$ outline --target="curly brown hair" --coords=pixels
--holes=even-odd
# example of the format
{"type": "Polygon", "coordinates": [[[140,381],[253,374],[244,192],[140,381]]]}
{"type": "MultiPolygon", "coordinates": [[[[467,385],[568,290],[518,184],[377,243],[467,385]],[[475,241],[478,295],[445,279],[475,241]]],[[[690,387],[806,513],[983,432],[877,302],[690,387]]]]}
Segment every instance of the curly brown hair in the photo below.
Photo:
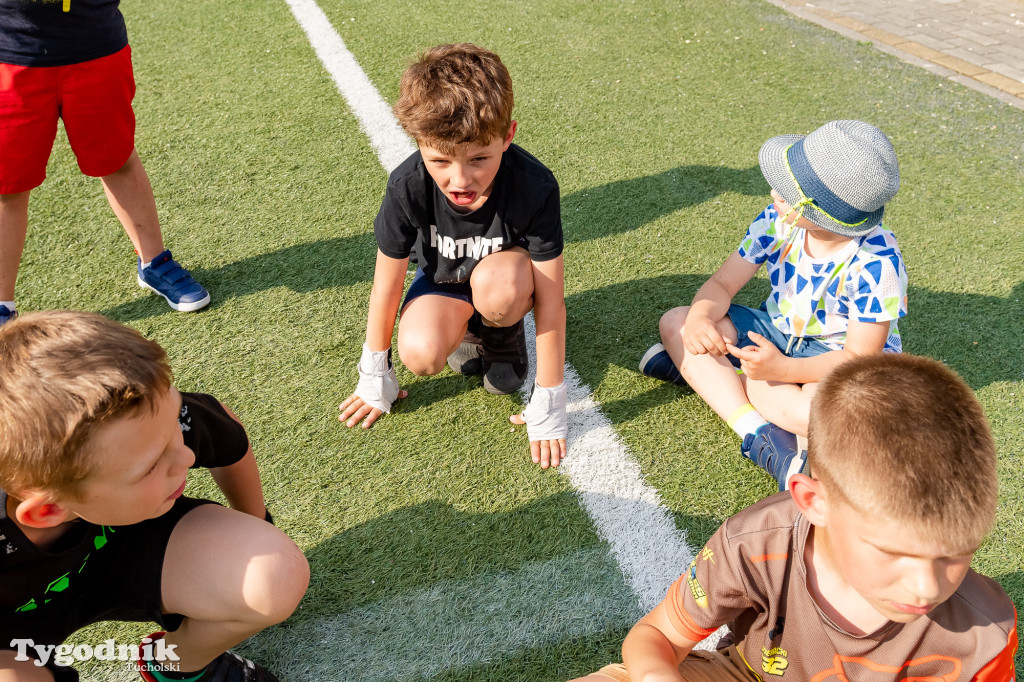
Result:
{"type": "Polygon", "coordinates": [[[511,77],[500,58],[494,53],[470,43],[441,45],[424,51],[402,76],[399,99],[393,109],[403,128],[420,144],[432,147],[444,154],[453,154],[456,146],[467,143],[487,144],[496,138],[505,138],[511,125],[514,102],[511,77]]]}

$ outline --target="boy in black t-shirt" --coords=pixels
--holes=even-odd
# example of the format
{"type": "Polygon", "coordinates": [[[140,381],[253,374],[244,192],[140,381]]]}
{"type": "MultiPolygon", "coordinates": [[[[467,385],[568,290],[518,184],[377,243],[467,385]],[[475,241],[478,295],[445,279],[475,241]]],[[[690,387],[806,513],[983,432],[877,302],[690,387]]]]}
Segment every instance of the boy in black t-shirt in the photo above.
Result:
{"type": "Polygon", "coordinates": [[[111,206],[137,252],[137,283],[161,295],[175,311],[195,311],[210,303],[210,294],[166,250],[149,177],[135,148],[134,77],[125,23],[118,8],[119,0],[0,0],[0,219],[0,326],[16,316],[15,285],[27,232],[30,191],[42,184],[60,118],[82,173],[100,178],[111,206]]]}
{"type": "Polygon", "coordinates": [[[430,48],[404,73],[395,113],[404,128],[420,147],[391,174],[383,203],[373,226],[378,246],[365,343],[359,365],[360,380],[354,394],[342,403],[339,419],[350,427],[361,421],[366,429],[407,392],[399,390],[391,358],[390,346],[396,315],[402,307],[397,341],[399,358],[417,375],[437,375],[446,364],[463,374],[482,374],[485,388],[493,394],[510,394],[522,386],[528,370],[523,317],[533,309],[536,323],[537,373],[530,402],[522,414],[510,416],[512,423],[527,424],[532,460],[544,467],[557,466],[566,453],[566,391],[563,379],[565,347],[565,311],[559,190],[554,176],[542,163],[512,142],[515,132],[511,77],[498,56],[473,44],[456,44],[430,48]],[[402,292],[409,259],[419,266],[403,302],[402,292]]]}
{"type": "Polygon", "coordinates": [[[293,613],[308,584],[308,564],[298,547],[269,522],[258,469],[244,429],[231,412],[211,396],[177,392],[163,348],[127,327],[94,314],[63,311],[29,314],[0,327],[0,488],[0,679],[77,681],[76,671],[55,665],[53,650],[81,627],[100,620],[156,621],[166,630],[143,641],[149,658],[137,664],[145,681],[188,680],[207,682],[277,682],[273,674],[225,650],[293,613]],[[207,467],[233,509],[182,496],[189,467],[207,467]]]}

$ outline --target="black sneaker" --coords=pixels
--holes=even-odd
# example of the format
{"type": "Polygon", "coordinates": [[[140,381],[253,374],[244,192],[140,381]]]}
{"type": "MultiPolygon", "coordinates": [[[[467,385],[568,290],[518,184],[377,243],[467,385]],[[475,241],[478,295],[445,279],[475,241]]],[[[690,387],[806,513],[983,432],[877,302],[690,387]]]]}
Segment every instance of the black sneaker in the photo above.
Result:
{"type": "MultiPolygon", "coordinates": [[[[265,669],[249,660],[229,651],[223,653],[207,665],[197,682],[281,682],[277,677],[265,669]]],[[[156,677],[149,670],[150,664],[159,665],[146,660],[138,660],[135,667],[145,682],[158,682],[156,677]]],[[[158,632],[146,638],[155,642],[166,633],[158,632]]]]}
{"type": "Polygon", "coordinates": [[[491,327],[481,324],[479,333],[481,340],[481,355],[484,387],[490,393],[500,395],[511,394],[520,388],[525,381],[528,369],[528,358],[523,320],[508,327],[491,327]]]}
{"type": "Polygon", "coordinates": [[[465,375],[479,375],[483,373],[481,354],[481,339],[479,335],[479,330],[482,325],[479,313],[474,312],[468,323],[467,331],[460,345],[447,359],[447,364],[453,371],[465,375]]]}
{"type": "Polygon", "coordinates": [[[208,665],[203,675],[197,682],[281,682],[278,678],[267,670],[247,659],[229,651],[222,654],[208,665]]]}

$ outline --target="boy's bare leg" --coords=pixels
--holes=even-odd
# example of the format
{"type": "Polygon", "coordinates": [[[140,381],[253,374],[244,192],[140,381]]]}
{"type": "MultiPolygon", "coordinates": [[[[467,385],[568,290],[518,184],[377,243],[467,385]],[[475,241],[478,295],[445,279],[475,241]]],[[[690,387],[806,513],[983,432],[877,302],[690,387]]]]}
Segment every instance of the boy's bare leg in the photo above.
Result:
{"type": "Polygon", "coordinates": [[[108,201],[132,242],[135,249],[144,263],[150,261],[162,252],[164,248],[153,191],[146,172],[136,150],[133,149],[130,157],[121,169],[101,179],[108,201]]]}
{"type": "Polygon", "coordinates": [[[465,300],[427,293],[412,300],[401,313],[397,343],[399,356],[404,365],[416,375],[428,376],[440,373],[446,365],[447,358],[458,346],[466,333],[468,322],[473,312],[473,306],[465,300]]]}
{"type": "Polygon", "coordinates": [[[0,301],[14,301],[16,281],[27,233],[28,210],[30,191],[20,193],[0,195],[0,301]]]}
{"type": "Polygon", "coordinates": [[[178,523],[169,541],[162,571],[162,605],[166,612],[184,614],[186,618],[179,629],[166,635],[167,644],[175,644],[181,672],[199,671],[226,650],[268,627],[286,619],[296,608],[308,585],[309,571],[307,560],[290,538],[272,525],[249,515],[214,505],[204,505],[191,511],[178,523]]]}
{"type": "Polygon", "coordinates": [[[532,264],[527,251],[518,246],[507,250],[491,254],[482,259],[472,272],[470,279],[473,295],[474,306],[488,326],[501,327],[510,326],[520,321],[533,307],[534,282],[532,264]]]}
{"type": "Polygon", "coordinates": [[[755,380],[748,379],[746,383],[747,394],[753,407],[767,420],[792,433],[807,437],[810,404],[818,384],[812,383],[803,385],[755,380]]]}
{"type": "MultiPolygon", "coordinates": [[[[709,354],[689,354],[683,346],[683,335],[689,307],[685,306],[670,310],[663,315],[659,324],[662,342],[674,363],[688,383],[723,420],[728,420],[733,413],[748,402],[744,381],[726,357],[709,354]]],[[[737,338],[737,333],[730,319],[726,317],[716,324],[722,336],[733,341],[737,338]]]]}
{"type": "Polygon", "coordinates": [[[16,651],[0,651],[0,682],[53,682],[53,675],[44,667],[37,666],[31,661],[15,661],[16,651]]]}

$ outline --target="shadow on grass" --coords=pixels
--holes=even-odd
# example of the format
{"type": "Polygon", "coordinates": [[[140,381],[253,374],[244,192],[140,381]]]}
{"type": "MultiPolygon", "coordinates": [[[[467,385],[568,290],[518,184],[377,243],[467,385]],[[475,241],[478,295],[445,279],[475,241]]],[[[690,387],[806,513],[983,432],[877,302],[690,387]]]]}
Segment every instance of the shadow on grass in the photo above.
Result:
{"type": "MultiPolygon", "coordinates": [[[[698,204],[728,191],[737,191],[753,195],[767,195],[766,185],[757,166],[746,169],[696,165],[678,167],[655,175],[619,181],[577,192],[562,198],[563,215],[572,217],[573,229],[566,234],[566,241],[578,242],[636,229],[650,221],[684,207],[698,204]]],[[[211,310],[230,299],[284,286],[301,293],[346,286],[372,280],[376,247],[372,231],[357,235],[309,242],[242,259],[214,269],[191,269],[192,274],[212,293],[211,310]]],[[[100,311],[107,317],[124,322],[166,314],[166,303],[154,294],[100,311]]]]}
{"type": "Polygon", "coordinates": [[[292,618],[300,621],[339,613],[398,594],[428,587],[440,581],[487,571],[507,571],[516,569],[526,562],[547,560],[575,550],[598,546],[600,542],[586,523],[571,493],[561,493],[506,512],[477,514],[464,512],[437,500],[398,509],[353,528],[322,543],[308,552],[312,578],[302,612],[292,618]]]}
{"type": "Polygon", "coordinates": [[[768,196],[769,188],[757,165],[742,170],[720,166],[693,165],[677,167],[654,175],[613,182],[573,193],[562,198],[562,219],[573,227],[565,233],[566,242],[580,242],[637,229],[650,222],[680,209],[700,204],[729,191],[754,196],[768,196]]]}
{"type": "Polygon", "coordinates": [[[590,674],[609,664],[622,661],[622,643],[632,626],[612,627],[604,632],[586,636],[570,636],[556,646],[540,646],[517,651],[491,662],[456,667],[434,676],[420,676],[409,678],[411,682],[561,682],[590,674]]]}
{"type": "MultiPolygon", "coordinates": [[[[244,648],[256,660],[270,663],[288,679],[439,680],[496,679],[564,680],[618,659],[623,637],[640,615],[636,596],[631,593],[613,560],[571,493],[559,493],[507,511],[472,513],[437,500],[397,509],[329,538],[307,552],[313,578],[300,608],[286,623],[254,637],[244,648]]],[[[706,525],[714,521],[696,515],[685,520],[694,526],[706,525]]]]}
{"type": "MultiPolygon", "coordinates": [[[[942,360],[961,375],[975,391],[994,382],[1020,380],[1024,375],[1024,333],[1019,323],[1024,317],[1024,285],[1022,281],[1005,297],[933,291],[911,285],[909,291],[909,314],[899,322],[905,351],[942,360]]],[[[567,357],[586,384],[594,388],[603,381],[610,366],[617,366],[638,372],[638,362],[648,348],[659,340],[658,323],[662,314],[670,308],[688,304],[697,290],[708,278],[704,275],[665,275],[615,284],[567,297],[567,357]]],[[[602,405],[615,424],[637,416],[652,405],[672,401],[684,389],[667,383],[646,393],[636,406],[625,400],[602,405]]],[[[769,294],[767,281],[755,280],[737,295],[735,302],[755,307],[769,294]]]]}
{"type": "MultiPolygon", "coordinates": [[[[191,269],[193,276],[211,292],[212,301],[209,309],[214,309],[226,301],[278,287],[285,287],[295,292],[304,293],[347,286],[372,280],[376,247],[373,233],[359,234],[298,244],[274,251],[238,260],[219,268],[207,269],[191,269]]],[[[103,310],[102,314],[115,320],[124,321],[136,320],[164,314],[169,310],[162,298],[153,294],[103,310]]]]}
{"type": "Polygon", "coordinates": [[[396,402],[393,409],[394,414],[410,413],[439,401],[448,399],[461,394],[482,387],[482,379],[478,376],[466,376],[452,373],[446,370],[442,370],[442,374],[428,377],[417,376],[413,375],[411,380],[406,380],[401,383],[401,388],[409,391],[409,396],[396,402]]]}

